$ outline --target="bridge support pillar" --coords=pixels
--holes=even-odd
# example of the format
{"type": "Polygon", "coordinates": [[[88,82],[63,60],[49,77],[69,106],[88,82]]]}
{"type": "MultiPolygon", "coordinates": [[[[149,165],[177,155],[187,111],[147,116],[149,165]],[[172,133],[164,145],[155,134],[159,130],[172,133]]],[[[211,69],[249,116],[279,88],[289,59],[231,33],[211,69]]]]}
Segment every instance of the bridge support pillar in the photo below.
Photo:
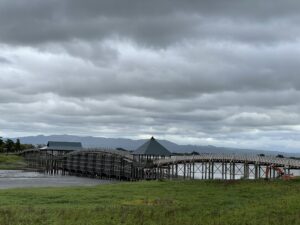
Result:
{"type": "Polygon", "coordinates": [[[228,163],[226,161],[224,167],[225,165],[225,180],[227,180],[228,168],[228,163]]]}
{"type": "Polygon", "coordinates": [[[223,181],[225,176],[224,172],[225,174],[224,162],[222,162],[222,167],[221,171],[222,175],[222,179],[223,181]]]}
{"type": "Polygon", "coordinates": [[[214,179],[214,172],[215,174],[214,167],[214,162],[211,162],[211,179],[214,179]]]}
{"type": "Polygon", "coordinates": [[[237,164],[233,163],[233,166],[232,177],[233,175],[232,179],[235,180],[236,169],[236,165],[237,164]]]}
{"type": "Polygon", "coordinates": [[[230,180],[234,179],[233,178],[233,164],[231,161],[229,164],[230,168],[229,169],[230,180]]]}
{"type": "Polygon", "coordinates": [[[211,163],[209,160],[208,167],[208,179],[211,179],[211,163]]]}
{"type": "Polygon", "coordinates": [[[246,163],[244,165],[244,177],[245,179],[249,179],[249,165],[250,164],[246,163]]]}
{"type": "Polygon", "coordinates": [[[192,168],[193,171],[192,172],[192,179],[195,179],[195,163],[193,161],[192,168]]]}
{"type": "Polygon", "coordinates": [[[207,178],[207,173],[208,169],[207,166],[207,162],[205,162],[205,181],[207,178]]]}
{"type": "Polygon", "coordinates": [[[259,174],[258,171],[259,168],[257,164],[255,164],[254,167],[254,175],[255,179],[258,179],[259,174]]]}

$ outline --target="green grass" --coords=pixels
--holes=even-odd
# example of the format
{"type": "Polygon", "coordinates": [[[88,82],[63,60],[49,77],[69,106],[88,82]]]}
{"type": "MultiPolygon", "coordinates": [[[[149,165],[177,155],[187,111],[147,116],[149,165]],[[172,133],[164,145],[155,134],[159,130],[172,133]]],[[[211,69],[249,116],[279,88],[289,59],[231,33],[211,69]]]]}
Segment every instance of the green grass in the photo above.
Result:
{"type": "Polygon", "coordinates": [[[284,181],[277,181],[184,181],[159,181],[111,184],[93,187],[16,189],[0,190],[0,225],[88,225],[111,224],[125,224],[132,225],[136,224],[187,225],[199,224],[208,225],[300,225],[300,180],[284,181]]]}
{"type": "Polygon", "coordinates": [[[26,163],[24,162],[23,158],[19,156],[13,155],[0,154],[0,169],[3,170],[11,170],[16,169],[16,170],[25,168],[26,167],[26,163]]]}

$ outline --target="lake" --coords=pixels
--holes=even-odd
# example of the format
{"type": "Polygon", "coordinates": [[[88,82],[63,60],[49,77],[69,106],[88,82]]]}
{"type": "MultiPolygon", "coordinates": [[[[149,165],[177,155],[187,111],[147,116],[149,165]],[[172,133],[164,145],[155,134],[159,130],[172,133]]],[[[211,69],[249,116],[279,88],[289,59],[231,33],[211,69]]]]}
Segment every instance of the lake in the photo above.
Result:
{"type": "Polygon", "coordinates": [[[25,171],[19,170],[0,170],[0,189],[16,188],[35,187],[53,187],[76,186],[92,186],[111,183],[117,181],[105,180],[95,179],[83,177],[70,176],[54,175],[47,174],[36,172],[25,171]]]}
{"type": "MultiPolygon", "coordinates": [[[[43,173],[26,171],[18,170],[0,170],[0,189],[16,188],[45,187],[54,187],[77,186],[91,186],[107,184],[112,183],[117,181],[107,180],[95,179],[83,177],[70,176],[54,175],[47,174],[43,173]]],[[[221,174],[215,173],[215,179],[221,179],[221,174]]],[[[201,174],[197,173],[195,175],[195,179],[201,179],[201,174]]],[[[296,175],[300,175],[299,170],[297,171],[291,171],[296,175]]],[[[237,174],[236,178],[239,179],[243,176],[237,174]]],[[[254,177],[249,177],[252,178],[254,177]]]]}

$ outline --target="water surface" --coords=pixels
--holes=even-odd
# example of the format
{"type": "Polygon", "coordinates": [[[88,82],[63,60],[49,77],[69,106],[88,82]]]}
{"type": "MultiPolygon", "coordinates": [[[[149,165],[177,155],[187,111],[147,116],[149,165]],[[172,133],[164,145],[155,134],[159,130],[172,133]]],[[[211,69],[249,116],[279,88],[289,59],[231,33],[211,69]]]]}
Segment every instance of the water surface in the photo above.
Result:
{"type": "Polygon", "coordinates": [[[69,176],[55,175],[51,175],[37,172],[33,172],[18,170],[0,170],[0,189],[16,188],[35,187],[53,187],[76,186],[92,186],[96,185],[112,183],[113,181],[109,180],[105,180],[95,179],[83,177],[69,176]]]}

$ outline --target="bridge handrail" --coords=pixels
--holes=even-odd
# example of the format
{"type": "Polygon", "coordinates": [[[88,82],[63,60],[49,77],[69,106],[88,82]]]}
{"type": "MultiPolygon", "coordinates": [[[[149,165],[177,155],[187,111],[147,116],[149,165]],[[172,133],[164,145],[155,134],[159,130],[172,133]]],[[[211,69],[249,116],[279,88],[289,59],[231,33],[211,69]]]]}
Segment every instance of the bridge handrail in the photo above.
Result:
{"type": "Polygon", "coordinates": [[[203,160],[214,161],[239,162],[245,163],[262,164],[273,164],[280,165],[286,167],[295,167],[300,169],[300,160],[285,158],[280,158],[269,156],[246,155],[230,154],[199,154],[201,155],[183,156],[172,156],[171,158],[165,159],[159,159],[154,161],[154,164],[159,165],[174,163],[178,162],[203,160]]]}
{"type": "MultiPolygon", "coordinates": [[[[121,150],[105,148],[84,148],[86,149],[79,150],[75,150],[69,153],[62,155],[58,155],[60,158],[65,156],[77,154],[82,153],[98,153],[113,154],[118,155],[127,159],[132,160],[133,160],[133,156],[128,152],[121,151],[121,150]]],[[[26,153],[41,152],[47,152],[45,151],[41,151],[38,149],[27,149],[20,152],[14,154],[21,155],[26,153]]]]}
{"type": "Polygon", "coordinates": [[[105,153],[118,155],[129,159],[133,160],[133,156],[128,152],[123,151],[115,149],[107,148],[85,148],[85,149],[68,153],[68,155],[76,154],[81,153],[105,153]]]}

